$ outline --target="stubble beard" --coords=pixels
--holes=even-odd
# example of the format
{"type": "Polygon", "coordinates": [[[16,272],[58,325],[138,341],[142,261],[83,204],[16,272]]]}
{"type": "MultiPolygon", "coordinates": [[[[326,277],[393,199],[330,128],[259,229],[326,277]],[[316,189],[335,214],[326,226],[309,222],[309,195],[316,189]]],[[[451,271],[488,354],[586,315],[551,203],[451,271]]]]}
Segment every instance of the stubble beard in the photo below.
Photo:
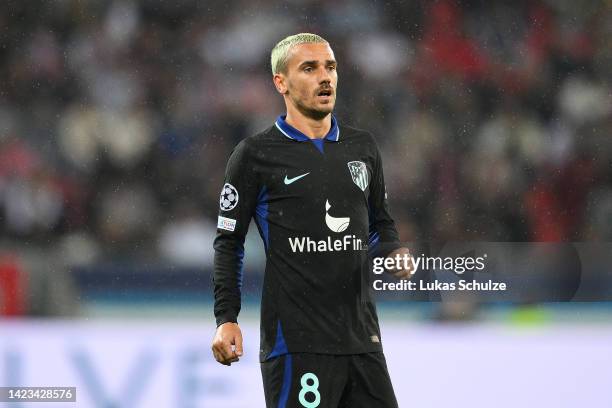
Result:
{"type": "Polygon", "coordinates": [[[321,120],[330,114],[333,110],[334,104],[330,102],[330,108],[325,110],[317,109],[313,107],[306,106],[301,100],[295,100],[294,98],[294,103],[298,111],[305,116],[312,119],[317,120],[321,120]]]}

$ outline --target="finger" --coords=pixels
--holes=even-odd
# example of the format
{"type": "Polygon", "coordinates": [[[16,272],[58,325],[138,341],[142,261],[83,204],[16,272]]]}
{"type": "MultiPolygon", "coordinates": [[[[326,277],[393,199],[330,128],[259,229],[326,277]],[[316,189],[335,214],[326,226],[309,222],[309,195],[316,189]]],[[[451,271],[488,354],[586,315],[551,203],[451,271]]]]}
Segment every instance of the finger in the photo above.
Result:
{"type": "Polygon", "coordinates": [[[228,365],[225,362],[225,361],[222,356],[218,352],[214,351],[213,351],[213,353],[215,360],[221,364],[228,365]]]}
{"type": "Polygon", "coordinates": [[[227,359],[226,359],[221,356],[220,355],[220,360],[219,362],[224,365],[230,366],[231,364],[239,361],[239,359],[238,357],[234,357],[227,359]]]}
{"type": "Polygon", "coordinates": [[[225,361],[230,364],[233,363],[238,362],[239,360],[239,358],[238,357],[234,357],[228,360],[225,361]]]}
{"type": "Polygon", "coordinates": [[[212,349],[214,354],[219,357],[220,360],[226,359],[225,358],[223,355],[223,343],[220,341],[218,341],[214,343],[212,349]]]}
{"type": "Polygon", "coordinates": [[[221,343],[215,343],[212,348],[213,354],[215,358],[219,363],[227,365],[228,358],[224,355],[223,350],[223,344],[221,343]]]}
{"type": "Polygon", "coordinates": [[[226,366],[230,366],[232,362],[231,360],[224,359],[220,354],[217,361],[221,364],[226,366]]]}
{"type": "Polygon", "coordinates": [[[213,355],[216,360],[219,361],[219,354],[215,345],[213,343],[212,349],[211,347],[213,355]]]}
{"type": "Polygon", "coordinates": [[[213,353],[216,360],[220,363],[229,366],[233,362],[238,361],[237,357],[233,351],[231,346],[228,341],[219,341],[214,343],[213,348],[213,353]]]}
{"type": "Polygon", "coordinates": [[[410,271],[406,270],[404,270],[394,273],[394,276],[400,279],[406,279],[410,277],[410,271]]]}
{"type": "Polygon", "coordinates": [[[220,351],[222,356],[223,356],[224,360],[229,360],[235,357],[235,355],[230,342],[229,340],[227,341],[224,340],[220,351]]]}
{"type": "Polygon", "coordinates": [[[243,341],[242,334],[239,332],[236,337],[235,340],[235,355],[240,356],[244,355],[243,354],[243,341]]]}

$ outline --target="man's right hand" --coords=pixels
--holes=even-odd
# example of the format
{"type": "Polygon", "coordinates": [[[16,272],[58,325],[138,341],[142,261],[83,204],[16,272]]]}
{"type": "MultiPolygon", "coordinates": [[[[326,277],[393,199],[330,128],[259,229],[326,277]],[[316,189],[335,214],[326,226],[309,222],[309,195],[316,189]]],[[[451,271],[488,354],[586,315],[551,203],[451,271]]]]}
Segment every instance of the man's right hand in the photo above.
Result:
{"type": "Polygon", "coordinates": [[[239,357],[243,355],[243,344],[242,334],[238,324],[236,323],[227,322],[219,326],[216,331],[212,344],[212,351],[215,358],[219,363],[229,366],[233,363],[239,361],[239,357]]]}

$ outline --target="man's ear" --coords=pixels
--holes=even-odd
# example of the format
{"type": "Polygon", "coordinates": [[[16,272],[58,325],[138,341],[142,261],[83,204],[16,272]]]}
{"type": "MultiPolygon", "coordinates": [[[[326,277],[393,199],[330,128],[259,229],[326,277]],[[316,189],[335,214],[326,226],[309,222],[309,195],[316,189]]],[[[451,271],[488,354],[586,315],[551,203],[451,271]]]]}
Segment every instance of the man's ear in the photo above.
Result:
{"type": "Polygon", "coordinates": [[[273,77],[273,81],[275,86],[277,90],[280,94],[286,94],[288,91],[286,84],[286,78],[281,74],[275,74],[273,77]]]}

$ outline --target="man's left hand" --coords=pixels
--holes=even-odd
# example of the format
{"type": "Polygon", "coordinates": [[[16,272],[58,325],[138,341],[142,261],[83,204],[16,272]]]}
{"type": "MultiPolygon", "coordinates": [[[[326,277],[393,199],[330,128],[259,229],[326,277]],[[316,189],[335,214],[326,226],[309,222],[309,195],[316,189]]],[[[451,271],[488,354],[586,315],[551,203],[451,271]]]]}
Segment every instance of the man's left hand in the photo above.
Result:
{"type": "Polygon", "coordinates": [[[398,255],[402,260],[406,254],[408,262],[401,262],[401,268],[397,269],[398,268],[389,269],[389,272],[399,279],[405,280],[410,279],[413,275],[414,264],[412,260],[411,261],[412,256],[408,248],[404,247],[396,249],[386,257],[395,259],[398,255]]]}

